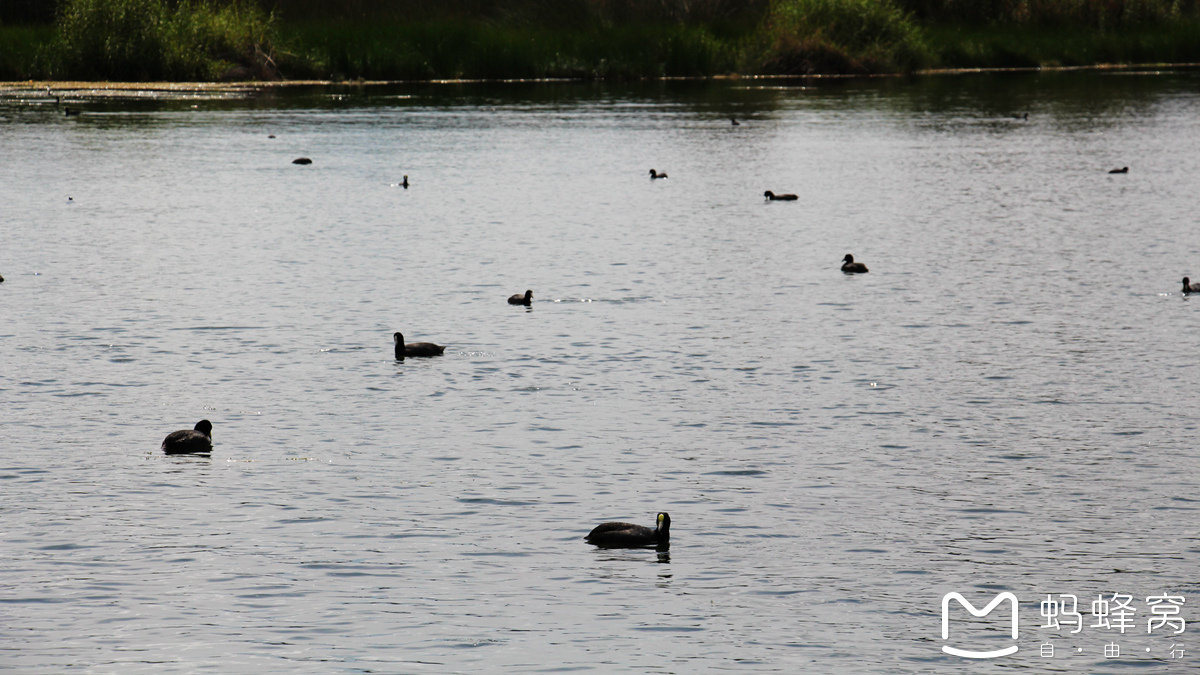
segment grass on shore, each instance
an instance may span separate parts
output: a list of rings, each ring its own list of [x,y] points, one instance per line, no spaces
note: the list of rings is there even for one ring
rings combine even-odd
[[[936,63],[959,68],[1034,67],[1083,66],[1100,64],[1159,63],[1200,63],[1200,19],[1186,19],[1163,25],[1133,25],[1103,31],[1061,27],[971,26],[938,25],[926,27],[927,40],[937,49]]]
[[[639,14],[628,8],[651,5],[615,0],[445,0],[445,9],[426,8],[421,16],[351,12],[351,2],[330,18],[290,22],[261,10],[254,0],[60,0],[56,27],[0,26],[0,79],[186,80],[302,78],[435,79],[468,78],[628,78],[746,74],[789,74],[905,72],[928,67],[1001,67],[1108,63],[1200,61],[1200,0],[1017,0],[974,3],[971,16],[938,22],[963,6],[955,0],[757,0],[740,3],[729,0],[664,0]],[[469,19],[463,11],[481,3],[489,10]],[[310,13],[322,6],[320,0],[305,0]],[[742,6],[735,21],[728,8]]]
[[[930,51],[918,26],[891,0],[780,0],[774,3],[766,19],[755,58],[748,65],[759,73],[778,74],[904,72],[932,65]]]
[[[46,70],[41,62],[41,56],[47,45],[54,40],[55,30],[52,26],[0,26],[0,81],[6,80],[13,81],[45,78]]]
[[[597,20],[577,28],[545,27],[524,20],[512,23],[476,20],[373,23],[353,20],[282,25],[280,39],[289,69],[307,70],[313,77],[323,73],[378,79],[578,77],[582,78],[627,78],[677,76],[706,76],[737,73],[803,74],[813,72],[867,73],[911,70],[931,63],[919,30],[891,0],[775,0],[759,21],[728,26],[667,21],[627,23]]]
[[[335,24],[284,25],[280,31],[280,67],[288,77],[336,77],[376,79],[531,78],[563,77],[588,79],[710,75],[736,72],[740,64],[738,49],[698,26],[643,26],[593,27],[586,30],[566,31],[527,26],[519,27],[497,26],[473,22],[449,23],[387,24],[342,22]]]
[[[270,40],[273,18],[251,2],[236,0],[221,4],[192,0],[182,0],[171,5],[161,0],[66,0],[60,5],[56,36],[39,54],[39,65],[49,77],[78,79],[179,80],[209,80],[218,78],[235,69],[246,79],[271,76]]]

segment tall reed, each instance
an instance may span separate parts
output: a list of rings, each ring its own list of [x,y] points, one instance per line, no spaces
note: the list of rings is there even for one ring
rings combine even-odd
[[[708,26],[731,25],[739,29],[756,24],[769,5],[769,0],[440,0],[435,3],[424,0],[264,0],[290,22],[342,21],[349,22],[379,21],[388,23],[436,21],[502,23],[512,26],[527,25],[578,30],[603,25],[656,24],[671,23]]]
[[[970,26],[945,24],[929,27],[927,33],[936,53],[936,62],[965,68],[1084,66],[1098,64],[1143,63],[1200,63],[1200,20],[1188,18],[1167,25],[1135,26],[1111,28],[1101,32],[1073,30],[1060,27]]]
[[[1166,28],[1174,21],[1195,18],[1200,10],[1200,0],[897,0],[900,6],[915,15],[919,20],[941,25],[952,24],[982,26],[1063,27],[1097,29],[1155,25]]]
[[[704,28],[679,25],[593,25],[573,30],[473,21],[443,22],[348,22],[285,25],[281,31],[284,72],[293,77],[304,74],[377,79],[498,78],[619,78],[710,75],[737,72],[742,63],[739,47],[717,38]]]
[[[333,77],[395,79],[548,77],[613,78],[714,75],[905,72],[923,67],[1027,66],[1111,62],[1194,62],[1200,59],[1200,0],[437,0],[136,0],[0,0],[0,16],[34,23],[48,5],[58,5],[56,39],[45,40],[46,30],[8,24],[0,26],[0,77],[25,79],[39,77],[127,80]]]
[[[273,18],[249,1],[233,0],[224,4],[187,0],[169,5],[162,0],[63,0],[58,21],[58,38],[52,51],[55,74],[84,78],[141,81],[159,79],[216,79],[239,68],[247,76],[270,77],[273,66],[271,54]]]
[[[921,31],[909,15],[891,0],[774,0],[764,24],[762,35],[762,52],[754,66],[761,72],[789,74],[824,73],[862,73],[912,70],[932,63],[931,52]]]
[[[53,40],[53,29],[46,26],[0,26],[0,81],[12,81],[34,79],[42,76],[44,69],[41,58],[46,49],[45,45]]]

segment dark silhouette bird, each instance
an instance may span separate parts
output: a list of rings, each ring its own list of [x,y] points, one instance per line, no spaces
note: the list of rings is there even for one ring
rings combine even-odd
[[[843,264],[841,267],[841,271],[848,274],[859,273],[867,273],[869,270],[862,262],[854,262],[854,258],[851,254],[847,254],[843,260]]]
[[[655,169],[650,169],[649,173],[652,180],[655,179],[664,179],[669,177],[666,173],[657,173]]]
[[[656,546],[661,549],[666,549],[669,545],[670,516],[666,513],[658,513],[657,518],[657,527],[653,528],[622,522],[609,522],[598,525],[585,538],[588,543],[605,548],[633,548],[651,546]]]
[[[404,189],[408,189],[409,185],[408,176],[404,174],[402,182],[400,184]]]
[[[738,126],[741,124],[734,118],[730,118],[731,124],[731,126]]]
[[[429,357],[443,354],[445,347],[433,343],[423,342],[410,343],[406,345],[403,335],[399,332],[394,332],[395,350],[395,359],[402,360],[406,357]]]
[[[80,110],[67,107],[64,110],[64,116],[77,116],[80,114]]]
[[[1188,277],[1184,277],[1182,280],[1182,292],[1185,294],[1196,293],[1200,293],[1200,284],[1190,284],[1190,281]]]
[[[4,279],[1,275],[0,277],[0,282],[1,284],[4,280]]]
[[[205,454],[213,452],[211,438],[212,424],[207,420],[200,420],[192,430],[181,430],[170,433],[163,441],[161,449],[165,454]]]
[[[519,294],[515,294],[508,298],[508,304],[515,305],[521,305],[530,306],[532,301],[532,290],[527,290],[524,295]]]
[[[1113,169],[1108,172],[1110,174],[1125,174],[1129,172],[1129,167],[1128,166],[1118,169]]]
[[[272,135],[268,135],[268,139],[275,139],[276,137],[275,135],[271,134]]]
[[[793,201],[798,199],[797,195],[793,194],[781,194],[777,195],[771,191],[768,190],[764,192],[764,196],[767,200],[774,201]]]
[[[301,157],[296,159],[291,163],[295,164],[302,165],[307,165],[312,164],[312,159],[305,157]]]

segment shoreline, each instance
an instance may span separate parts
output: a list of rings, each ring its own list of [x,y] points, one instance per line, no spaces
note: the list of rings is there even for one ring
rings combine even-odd
[[[322,80],[316,79],[264,81],[211,82],[109,82],[32,80],[24,81],[0,81],[0,97],[36,91],[80,94],[97,98],[165,98],[189,95],[253,95],[267,90],[294,87],[333,86],[385,86],[435,84],[457,85],[465,84],[593,83],[607,81],[602,78],[464,78],[460,79],[342,80]],[[797,81],[952,76],[979,74],[1096,71],[1127,72],[1200,70],[1200,63],[1151,63],[1130,64],[1097,64],[1082,66],[963,68],[926,69],[905,73],[778,75],[671,76],[634,79],[627,78],[608,80],[612,82],[654,82],[671,81],[692,82],[715,81]]]

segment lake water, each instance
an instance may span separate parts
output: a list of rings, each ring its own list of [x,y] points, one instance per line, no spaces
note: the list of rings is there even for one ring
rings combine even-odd
[[[1180,294],[1181,277],[1200,278],[1200,72],[1019,74],[812,82],[742,81],[610,85],[539,83],[293,88],[254,95],[115,98],[71,92],[72,117],[36,90],[0,94],[0,655],[0,670],[28,673],[723,673],[1194,672],[1200,653],[1188,622],[1200,618],[1199,299]],[[582,537],[602,520],[652,524],[659,510],[673,517],[670,551],[594,549]],[[979,608],[1005,590],[1019,598],[1019,640],[1011,640],[1007,603],[981,620],[951,604],[949,639],[942,639],[942,599],[956,591]],[[212,457],[163,456],[161,438],[206,417],[214,424]],[[441,358],[394,360],[392,332],[447,345]],[[1081,626],[1048,627],[1055,603],[1076,595]],[[942,646],[988,652],[1012,645],[1018,653],[989,660],[943,654]],[[865,276],[838,271],[847,252],[871,268]],[[765,202],[763,190],[798,193],[796,202]],[[531,309],[504,302],[532,288]]]

